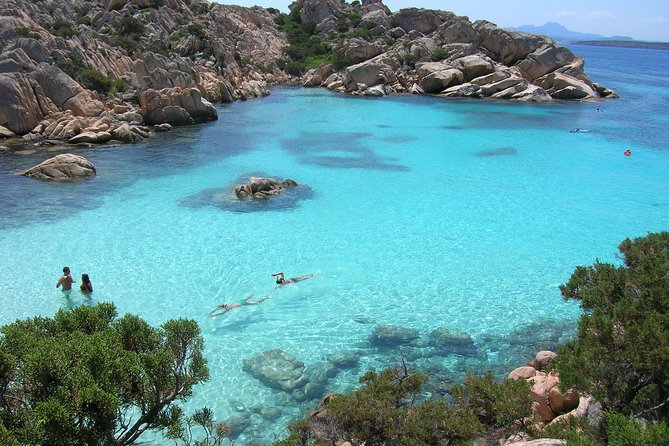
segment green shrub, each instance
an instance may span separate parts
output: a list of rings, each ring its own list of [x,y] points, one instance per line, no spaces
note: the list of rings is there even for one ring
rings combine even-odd
[[[280,64],[279,67],[291,75],[301,75],[308,69],[317,67],[319,62],[328,63],[331,61],[331,44],[329,40],[323,39],[315,34],[315,24],[311,23],[302,23],[299,19],[299,15],[295,9],[288,15],[283,14],[274,20],[286,33],[289,44],[281,50],[290,60]]]
[[[561,348],[554,364],[560,374],[561,385],[590,393],[609,410],[626,414],[636,414],[645,418],[669,421],[669,345],[666,341],[669,327],[669,233],[665,231],[622,242],[619,247],[624,264],[620,266],[596,261],[592,267],[578,266],[567,284],[559,287],[565,300],[578,300],[584,312],[579,321],[577,338]]]
[[[74,36],[80,34],[76,30],[72,28],[72,24],[70,22],[59,20],[57,20],[48,26],[48,29],[55,35],[66,38]]]
[[[461,405],[472,410],[480,416],[482,422],[487,426],[497,428],[513,427],[515,423],[531,415],[533,402],[528,381],[522,379],[497,381],[492,373],[488,372],[485,376],[470,375],[466,377],[463,386],[454,386],[452,392]]]
[[[77,19],[77,23],[80,24],[86,25],[87,26],[91,26],[92,22],[92,20],[91,18],[87,16],[84,16]]]
[[[441,61],[447,58],[448,56],[448,52],[443,48],[437,48],[436,50],[432,52],[431,56],[430,56],[432,61]]]
[[[100,93],[105,94],[110,90],[112,86],[112,82],[109,78],[98,71],[88,68],[85,69],[80,72],[80,78],[83,84],[88,88],[96,91]]]
[[[333,66],[336,70],[340,70],[348,66],[352,65],[352,61],[347,57],[343,51],[337,51],[333,54],[332,59]]]
[[[377,26],[376,23],[369,21],[362,21],[360,25],[363,28],[369,30],[371,30]]]
[[[663,422],[642,424],[642,423],[634,419],[618,413],[605,412],[605,426],[608,446],[666,446],[669,442],[669,426]]]
[[[37,33],[32,31],[27,28],[23,27],[20,27],[15,29],[15,33],[17,37],[21,37],[37,39],[38,40],[42,37]]]
[[[431,400],[425,402],[415,410],[409,412],[401,433],[401,445],[406,446],[418,446],[446,444],[455,446],[470,444],[470,439],[475,435],[483,431],[483,426],[476,415],[469,409],[459,409],[451,407],[444,401],[435,401]]]
[[[53,318],[36,317],[28,320],[20,320],[0,328],[0,402],[0,443],[4,445],[129,445],[135,443],[144,430],[161,430],[168,420],[166,415],[177,401],[187,400],[195,386],[208,378],[208,368],[202,352],[203,342],[197,322],[183,319],[166,321],[159,329],[152,327],[138,316],[128,315],[119,318],[113,304],[103,303],[93,307],[81,306],[67,311],[59,310]]]
[[[533,432],[534,436],[538,438],[552,438],[565,440],[569,446],[601,446],[599,439],[601,435],[594,427],[590,426],[588,419],[580,417],[568,417],[558,422],[550,424],[538,432]]]
[[[409,52],[407,52],[404,56],[402,62],[406,65],[412,68],[416,67],[415,66],[416,61],[417,62],[419,58],[413,54]]]
[[[127,86],[125,82],[121,79],[116,79],[111,82],[111,86],[109,90],[108,91],[110,95],[112,95],[118,92],[121,93],[126,92],[128,87]]]
[[[373,37],[369,30],[364,28],[356,28],[346,34],[347,37],[352,38],[361,38],[367,40],[369,40],[373,38]]]
[[[417,373],[405,375],[402,380],[403,371],[398,368],[383,370],[380,374],[373,372],[367,372],[359,381],[364,385],[351,395],[339,395],[332,399],[327,407],[328,415],[338,427],[338,430],[345,440],[359,439],[364,441],[368,444],[379,445],[388,442],[397,442],[401,435],[401,428],[407,416],[407,408],[420,390],[422,384],[427,380],[426,376]]]
[[[146,28],[143,22],[133,16],[127,15],[120,20],[118,33],[121,35],[135,35],[142,36],[144,33]]]
[[[185,27],[186,32],[191,35],[193,35],[201,39],[205,39],[206,38],[206,34],[204,30],[202,25],[199,23],[191,23]]]
[[[280,14],[280,11],[278,9],[271,7],[266,8],[266,9],[269,13],[274,15],[279,14]]]

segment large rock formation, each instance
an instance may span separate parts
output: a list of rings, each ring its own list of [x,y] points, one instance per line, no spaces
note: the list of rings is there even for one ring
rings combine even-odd
[[[52,139],[97,143],[113,140],[132,142],[150,135],[150,129],[143,126],[158,123],[189,124],[218,118],[212,102],[226,102],[268,95],[268,85],[289,80],[275,63],[287,41],[273,20],[276,14],[263,9],[226,6],[201,0],[164,0],[158,3],[147,0],[106,0],[99,2],[79,0],[51,0],[47,2],[34,2],[27,0],[6,0],[0,3],[0,125],[31,143]],[[91,135],[103,131],[112,135]],[[121,116],[132,112],[132,118]]]
[[[21,173],[21,175],[44,180],[48,180],[67,181],[92,177],[96,174],[95,167],[86,158],[68,153],[69,154],[61,154],[47,160]]]
[[[531,384],[531,394],[534,399],[533,412],[535,419],[542,422],[549,422],[557,417],[570,411],[577,408],[579,404],[579,393],[575,390],[571,390],[564,392],[559,389],[559,377],[557,373],[553,371],[548,371],[548,366],[550,362],[555,356],[554,352],[546,351],[542,351],[537,353],[535,357],[528,365],[520,367],[512,371],[507,378],[512,379],[525,379]]]
[[[339,23],[347,17],[358,15],[369,32],[366,38],[347,39],[333,47],[335,51],[344,56],[348,66],[324,79],[317,70],[309,71],[301,83],[306,86],[323,86],[331,90],[353,94],[372,94],[370,90],[386,92],[407,92],[435,94],[442,96],[486,97],[530,101],[549,101],[553,99],[593,99],[601,97],[615,97],[614,93],[591,82],[583,72],[583,59],[546,37],[521,33],[503,29],[487,21],[470,22],[467,17],[459,17],[450,12],[410,8],[391,13],[378,1],[365,1],[358,7],[325,0],[299,0],[291,5],[292,11],[299,11],[301,19],[314,24],[316,29],[324,35],[334,32],[331,23]]]
[[[276,10],[223,5],[202,0],[106,0],[95,2],[80,0],[52,0],[45,2],[6,0],[0,3],[0,126],[34,144],[47,139],[69,140],[81,133],[88,133],[75,141],[91,143],[118,140],[129,143],[150,135],[147,125],[165,123],[178,125],[217,119],[212,104],[269,95],[268,85],[295,80],[279,68],[290,63],[290,53],[282,50],[289,44]],[[291,5],[293,18],[298,16],[303,24],[312,24],[315,35],[332,41],[332,63],[310,71],[302,81],[305,86],[324,86],[334,91],[375,96],[399,92],[429,93],[444,96],[484,97],[538,101],[557,99],[588,99],[613,95],[612,91],[591,82],[583,72],[583,60],[548,38],[509,31],[485,21],[471,22],[450,12],[410,8],[393,13],[379,0],[364,0],[362,4],[328,0],[298,0]],[[107,132],[112,136],[93,136],[89,133]]]

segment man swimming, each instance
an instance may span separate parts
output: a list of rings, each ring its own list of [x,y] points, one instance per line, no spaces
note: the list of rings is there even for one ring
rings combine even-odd
[[[314,276],[316,274],[309,274],[297,277],[287,279],[286,280],[283,272],[278,272],[280,273],[275,273],[271,275],[276,278],[276,284],[281,285],[282,285],[299,282],[310,278]]]
[[[245,298],[237,303],[226,303],[218,305],[213,311],[209,313],[208,317],[213,317],[222,315],[233,309],[243,306],[250,305],[257,305],[261,303],[266,300],[271,298],[271,296],[265,297],[257,301],[250,302],[249,299],[251,299],[254,294],[251,294]],[[216,312],[220,310],[224,311],[217,313]]]
[[[76,282],[71,276],[69,267],[65,266],[63,269],[63,276],[60,277],[56,285],[56,288],[62,287],[61,289],[63,294],[68,298],[72,291],[72,284]]]

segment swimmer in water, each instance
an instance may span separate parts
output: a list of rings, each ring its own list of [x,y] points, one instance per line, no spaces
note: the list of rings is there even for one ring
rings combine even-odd
[[[56,288],[62,287],[61,289],[64,296],[69,297],[72,291],[72,284],[76,282],[71,276],[69,267],[65,266],[63,269],[63,276],[60,277],[56,285]]]
[[[277,277],[275,283],[278,285],[282,285],[299,282],[311,278],[316,274],[309,274],[297,277],[290,278],[286,279],[283,272],[282,272],[272,274],[273,277]]]
[[[271,296],[265,297],[257,301],[248,301],[253,297],[253,293],[237,303],[226,303],[218,305],[213,311],[209,313],[208,317],[213,317],[222,315],[233,309],[243,306],[252,305],[258,305],[264,301],[271,298]]]

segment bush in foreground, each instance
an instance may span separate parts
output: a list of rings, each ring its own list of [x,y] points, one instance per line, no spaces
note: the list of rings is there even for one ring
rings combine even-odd
[[[2,444],[105,445],[131,445],[147,430],[163,429],[175,421],[174,403],[188,399],[194,386],[208,378],[208,368],[202,353],[203,342],[197,322],[190,320],[169,320],[159,328],[153,328],[138,316],[128,315],[118,318],[114,304],[105,303],[92,307],[79,307],[69,311],[60,310],[53,318],[36,318],[15,322],[0,328],[0,439]]]
[[[463,386],[453,387],[454,399],[433,399],[417,403],[422,384],[428,379],[420,373],[410,373],[404,365],[379,372],[368,372],[360,380],[362,387],[350,395],[334,395],[325,408],[327,414],[324,421],[300,421],[289,426],[290,437],[274,444],[278,446],[301,446],[327,444],[343,439],[355,444],[420,446],[441,444],[456,445],[469,444],[471,438],[487,430],[495,431],[504,434],[520,428],[518,421],[531,414],[532,399],[529,393],[529,385],[525,380],[495,381],[491,373],[481,377],[469,376]]]
[[[652,420],[669,421],[669,232],[662,232],[622,242],[619,247],[624,262],[622,266],[597,262],[588,267],[577,267],[567,284],[560,287],[563,297],[568,300],[579,300],[584,313],[579,322],[578,337],[561,348],[555,363],[564,387],[574,387],[593,395],[609,410]]]

